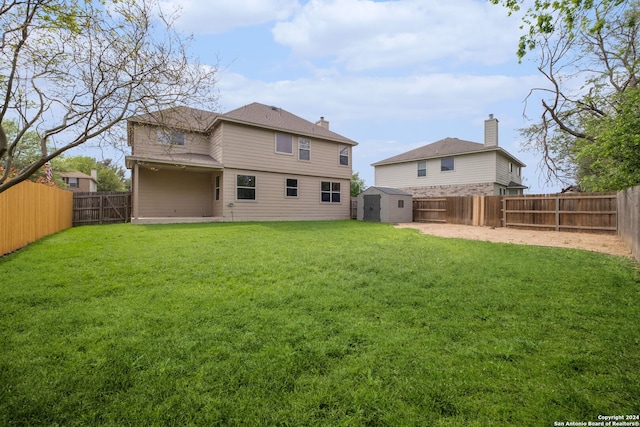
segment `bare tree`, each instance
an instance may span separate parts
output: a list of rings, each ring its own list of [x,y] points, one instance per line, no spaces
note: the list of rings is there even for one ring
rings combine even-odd
[[[0,101],[0,192],[28,178],[47,162],[72,148],[98,137],[102,140],[123,140],[123,122],[126,117],[173,106],[187,104],[214,109],[217,101],[215,89],[217,65],[203,66],[188,55],[189,39],[176,32],[173,27],[175,16],[163,14],[156,0],[121,0],[117,1],[83,0],[2,0],[0,4],[0,91],[3,96]],[[13,160],[26,133],[35,131],[40,136],[40,156],[17,172],[12,173]],[[10,140],[1,125],[6,119],[19,122],[19,129]]]
[[[640,15],[640,2],[615,0],[560,0],[556,2],[538,2],[524,14],[524,25],[529,31],[521,38],[518,55],[521,59],[529,50],[541,53],[537,68],[549,84],[531,90],[526,100],[540,102],[541,112],[534,125],[521,130],[527,146],[542,154],[542,168],[548,180],[556,180],[568,184],[582,181],[586,174],[593,172],[592,163],[611,157],[609,148],[598,151],[597,147],[605,147],[601,123],[613,123],[618,119],[621,104],[629,102],[629,94],[637,89],[640,69],[639,43]],[[516,11],[521,2],[514,0],[490,0]],[[606,162],[613,167],[625,168],[625,162],[613,160]]]

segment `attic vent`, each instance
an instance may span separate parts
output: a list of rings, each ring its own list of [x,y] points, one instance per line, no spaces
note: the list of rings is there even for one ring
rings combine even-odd
[[[279,109],[277,107],[272,105],[271,107],[270,105],[271,110],[276,111]]]

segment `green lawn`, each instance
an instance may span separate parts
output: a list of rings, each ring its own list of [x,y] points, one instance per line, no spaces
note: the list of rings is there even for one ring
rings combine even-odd
[[[0,260],[0,425],[121,425],[374,426],[553,426],[555,421],[597,421],[598,415],[640,414],[640,272],[632,260],[582,251],[436,238],[382,224],[345,222],[252,223],[146,226],[118,225],[77,227],[49,237]]]

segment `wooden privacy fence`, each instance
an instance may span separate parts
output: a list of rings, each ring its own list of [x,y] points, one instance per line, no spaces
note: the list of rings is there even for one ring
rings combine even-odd
[[[121,223],[129,222],[131,218],[131,194],[128,192],[79,192],[73,194],[73,226]]]
[[[73,194],[68,191],[28,181],[24,181],[0,193],[0,256],[16,250],[29,244],[41,238],[68,228],[72,227],[72,214]]]
[[[413,219],[417,222],[431,222],[457,224],[499,227],[530,228],[544,230],[594,232],[615,234],[617,230],[617,212],[616,193],[602,194],[580,193],[576,194],[517,196],[471,196],[428,198],[413,198]]]
[[[486,226],[501,227],[502,215],[502,209],[501,204],[502,196],[461,196],[457,197],[417,198],[413,198],[413,220],[416,222],[429,222]]]
[[[504,197],[502,201],[503,223],[504,227],[533,228],[544,230],[593,232],[610,233],[614,235],[617,231],[617,197],[615,193],[605,194],[576,193],[563,195],[545,196],[516,196]]]

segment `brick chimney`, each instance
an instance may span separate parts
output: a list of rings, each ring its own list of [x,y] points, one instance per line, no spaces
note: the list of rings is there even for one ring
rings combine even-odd
[[[329,121],[327,121],[323,118],[325,117],[320,117],[320,121],[319,119],[315,124],[328,130],[329,130]]]
[[[484,143],[485,147],[498,147],[498,119],[494,118],[493,114],[489,114],[489,118],[484,121]]]

